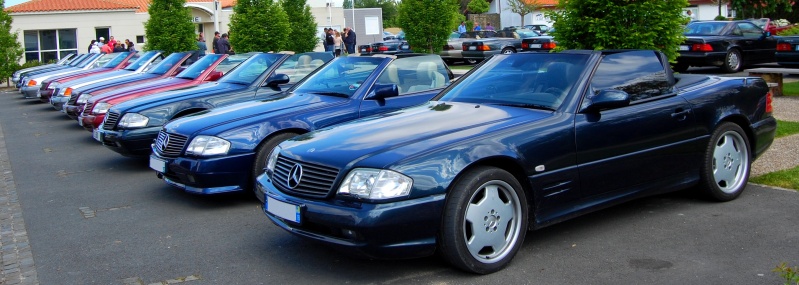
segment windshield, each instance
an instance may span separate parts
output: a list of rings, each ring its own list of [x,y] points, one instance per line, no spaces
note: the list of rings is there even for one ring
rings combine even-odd
[[[87,58],[93,54],[82,54],[77,57],[68,64],[68,66],[73,66],[71,67],[77,66],[83,61]]]
[[[521,106],[555,110],[560,106],[578,79],[579,75],[585,68],[589,54],[545,53],[520,53],[509,55],[496,55],[492,57],[470,76],[466,78],[440,97],[439,101],[444,101]]]
[[[764,31],[767,27],[766,26],[768,22],[768,19],[766,18],[762,18],[758,19],[749,19],[749,21],[750,21],[762,29],[764,29]]]
[[[318,52],[311,52],[309,53],[297,54],[293,55],[281,64],[275,72],[277,74],[283,74],[288,75],[290,79],[289,83],[291,84],[296,83],[306,77],[306,76],[334,58],[332,53]]]
[[[186,79],[194,79],[200,75],[204,71],[212,65],[219,59],[224,55],[220,54],[211,54],[203,57],[178,74],[176,77]]]
[[[107,68],[111,68],[115,67],[120,64],[123,60],[127,58],[130,53],[131,52],[122,52],[118,53],[115,53],[110,55],[116,55],[115,57],[108,59],[110,60],[105,60],[105,58],[100,58],[102,59],[98,60],[98,64],[101,64],[102,67]]]
[[[243,62],[255,55],[261,53],[255,52],[250,53],[230,55],[226,58],[220,63],[216,66],[215,70],[226,74],[232,70],[236,68]]]
[[[147,63],[149,60],[157,54],[157,52],[151,51],[139,55],[137,60],[128,65],[125,69],[125,70],[134,71],[138,69],[143,65]]]
[[[154,74],[163,75],[168,71],[174,66],[180,64],[186,54],[184,53],[173,53],[161,61],[156,65],[146,72],[150,74]]]
[[[539,36],[541,35],[532,30],[526,29],[517,29],[516,32],[519,36],[519,38],[523,38],[521,39]]]
[[[264,72],[273,65],[275,61],[279,59],[282,55],[281,54],[267,53],[262,53],[254,55],[223,76],[218,82],[230,83],[247,85],[251,84]]]
[[[294,91],[297,93],[306,93],[329,94],[334,96],[351,97],[369,75],[371,75],[385,59],[381,57],[354,57],[339,57],[323,67],[298,86]]]
[[[81,68],[93,63],[95,63],[97,58],[102,56],[105,57],[113,57],[109,54],[102,54],[104,55],[96,54],[92,54],[89,56],[84,60],[81,62],[76,66]]]
[[[684,33],[686,35],[720,35],[722,30],[724,29],[728,22],[690,22],[686,27]]]

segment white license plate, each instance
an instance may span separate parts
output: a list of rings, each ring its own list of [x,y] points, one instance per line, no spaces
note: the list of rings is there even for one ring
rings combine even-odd
[[[366,52],[366,49],[361,49],[361,52]]]
[[[93,129],[92,133],[92,137],[99,142],[103,143],[103,138],[102,133],[98,131],[100,129]]]
[[[679,48],[680,51],[689,51],[690,49],[690,47],[686,45],[680,45]]]
[[[300,223],[301,219],[301,213],[300,206],[280,201],[267,196],[266,202],[264,206],[268,212],[273,214],[283,219],[297,223]]]
[[[80,126],[84,126],[83,120],[79,117],[77,120],[77,121]]]
[[[471,46],[467,49],[472,50],[476,50],[476,46]]]
[[[36,95],[37,98],[41,98],[41,90],[37,90]]]
[[[530,48],[540,48],[543,46],[540,44],[530,44]]]
[[[400,48],[405,49],[409,49],[409,45],[402,45],[402,47]]]
[[[150,156],[149,165],[150,168],[157,171],[161,173],[165,173],[166,171],[166,161],[157,158],[153,156]]]

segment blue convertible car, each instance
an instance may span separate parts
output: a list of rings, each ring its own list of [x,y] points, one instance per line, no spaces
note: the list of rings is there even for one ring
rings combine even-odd
[[[430,255],[437,251],[459,269],[482,274],[498,271],[508,264],[523,244],[527,229],[536,229],[586,213],[644,196],[697,186],[709,197],[721,201],[734,200],[746,188],[751,162],[771,145],[776,127],[769,90],[763,79],[687,75],[673,76],[667,58],[658,52],[640,50],[497,54],[424,105],[386,113],[295,137],[277,146],[266,159],[266,173],[258,176],[256,189],[265,202],[264,211],[272,222],[293,234],[371,258],[406,258]]]
[[[404,55],[400,57],[381,55],[372,57],[340,57],[330,62],[287,91],[259,101],[236,104],[180,118],[166,124],[157,137],[150,160],[150,166],[168,183],[190,192],[208,194],[251,189],[255,175],[262,173],[266,157],[277,144],[294,136],[332,125],[425,103],[449,83],[448,70],[438,55]]]

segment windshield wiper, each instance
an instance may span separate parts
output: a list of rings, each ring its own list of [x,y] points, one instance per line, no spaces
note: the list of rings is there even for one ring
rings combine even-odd
[[[536,104],[532,104],[518,103],[514,104],[508,103],[494,103],[494,105],[508,106],[515,107],[543,110],[556,111],[556,109],[552,107]]]

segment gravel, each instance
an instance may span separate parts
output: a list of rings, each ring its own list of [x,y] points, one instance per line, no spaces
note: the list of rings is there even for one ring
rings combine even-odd
[[[799,165],[799,154],[796,150],[799,145],[799,134],[795,134],[787,137],[777,138],[767,151],[753,163],[751,171],[751,176],[756,176],[771,172],[792,168]],[[773,116],[779,120],[799,122],[799,98],[789,97],[775,97],[773,101]]]

